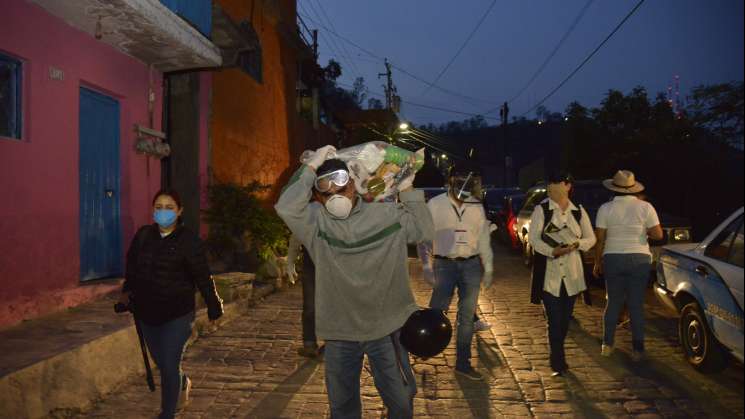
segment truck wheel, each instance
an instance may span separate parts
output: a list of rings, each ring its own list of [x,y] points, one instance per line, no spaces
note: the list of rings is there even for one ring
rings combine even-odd
[[[693,302],[683,307],[680,314],[679,321],[679,339],[688,362],[697,370],[704,373],[710,373],[721,371],[726,365],[727,358],[723,350],[712,333],[698,304]]]

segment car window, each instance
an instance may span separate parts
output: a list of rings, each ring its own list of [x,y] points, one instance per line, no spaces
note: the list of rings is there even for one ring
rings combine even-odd
[[[527,210],[532,211],[534,207],[540,203],[545,197],[546,193],[545,189],[538,189],[528,194],[525,205],[524,205],[523,209]]]
[[[736,266],[743,267],[743,247],[744,243],[743,230],[743,224],[741,221],[739,229],[736,234],[733,241],[730,258],[730,262]]]
[[[731,249],[735,238],[742,223],[743,216],[739,216],[736,220],[732,222],[717,235],[712,242],[708,244],[704,252],[705,256],[722,261],[727,262],[729,258]]]

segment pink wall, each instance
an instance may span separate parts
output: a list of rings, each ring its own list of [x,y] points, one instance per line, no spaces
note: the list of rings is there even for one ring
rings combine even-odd
[[[0,137],[0,327],[64,307],[78,304],[114,288],[114,284],[79,285],[78,109],[80,85],[92,87],[118,99],[120,104],[121,210],[123,249],[127,248],[136,227],[150,221],[150,199],[160,186],[160,161],[134,153],[133,124],[148,125],[147,101],[149,78],[152,78],[156,97],[154,121],[156,129],[160,129],[161,113],[162,75],[154,70],[150,76],[147,66],[65,23],[37,6],[23,0],[4,1],[0,21],[0,51],[21,58],[24,62],[25,133],[22,142]],[[51,80],[49,76],[50,65],[63,71],[65,80]]]

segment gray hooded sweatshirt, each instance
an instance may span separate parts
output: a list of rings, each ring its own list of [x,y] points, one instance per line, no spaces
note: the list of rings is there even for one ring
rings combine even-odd
[[[295,174],[283,191],[275,208],[277,212],[309,252],[316,266],[316,334],[322,340],[369,341],[378,339],[390,334],[401,327],[412,313],[418,309],[410,287],[408,267],[407,243],[432,240],[434,233],[433,221],[421,191],[402,192],[399,197],[402,203],[367,203],[359,198],[348,219],[335,218],[324,209],[311,209],[309,201],[316,176],[314,170],[304,165]]]

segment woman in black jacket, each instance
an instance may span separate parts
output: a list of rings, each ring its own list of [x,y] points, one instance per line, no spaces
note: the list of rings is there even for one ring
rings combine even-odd
[[[125,278],[120,302],[126,304],[130,303],[139,322],[148,348],[160,371],[161,379],[161,418],[173,418],[180,398],[187,402],[191,381],[181,371],[181,360],[186,342],[191,335],[195,312],[195,290],[199,290],[208,308],[208,317],[212,322],[223,314],[222,302],[216,291],[210,272],[203,244],[197,235],[178,222],[183,210],[180,198],[176,192],[161,190],[153,198],[153,224],[144,226],[137,231],[128,251]]]

